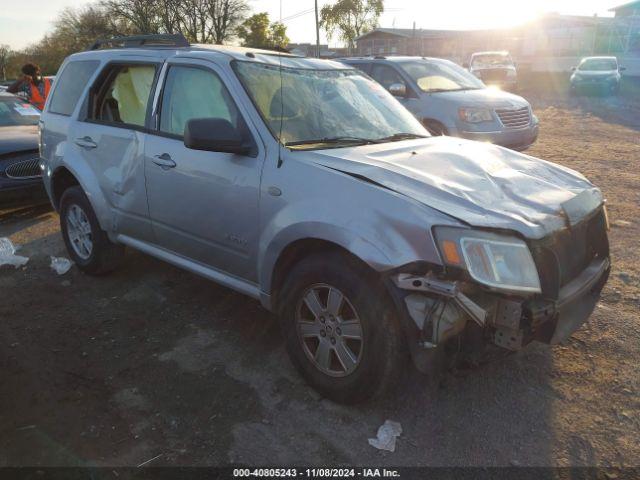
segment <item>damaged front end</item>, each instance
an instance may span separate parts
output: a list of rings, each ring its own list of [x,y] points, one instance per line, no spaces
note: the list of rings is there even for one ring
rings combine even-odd
[[[576,224],[556,232],[540,240],[528,241],[491,232],[463,229],[445,228],[434,232],[443,261],[444,268],[422,271],[418,268],[396,271],[389,277],[393,293],[404,320],[413,359],[419,370],[426,372],[437,348],[459,337],[472,328],[481,332],[485,341],[509,350],[518,350],[533,341],[554,344],[566,339],[587,320],[595,307],[610,270],[606,212],[602,206]]]

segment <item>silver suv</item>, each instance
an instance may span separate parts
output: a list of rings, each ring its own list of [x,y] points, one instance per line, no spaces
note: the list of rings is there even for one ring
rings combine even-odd
[[[178,36],[120,38],[113,48],[98,42],[92,50],[70,56],[64,63],[41,118],[41,159],[47,191],[60,216],[62,234],[72,260],[87,274],[104,274],[117,266],[127,245],[253,297],[278,315],[291,359],[308,382],[325,396],[340,402],[357,402],[389,389],[407,368],[407,356],[424,372],[447,346],[495,344],[514,351],[534,340],[551,343],[564,339],[589,317],[610,270],[605,211],[601,192],[577,172],[496,146],[449,137],[432,137],[408,111],[382,87],[358,71],[342,64],[253,50],[216,46],[192,46]]]

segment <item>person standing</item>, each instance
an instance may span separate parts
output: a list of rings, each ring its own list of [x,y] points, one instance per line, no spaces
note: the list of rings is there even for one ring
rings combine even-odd
[[[7,88],[8,93],[24,93],[30,103],[40,110],[44,108],[45,102],[51,87],[51,80],[42,77],[40,69],[38,65],[32,63],[28,63],[21,68],[23,76]]]

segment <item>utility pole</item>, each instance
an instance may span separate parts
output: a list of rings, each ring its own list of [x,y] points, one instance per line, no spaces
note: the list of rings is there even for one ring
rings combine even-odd
[[[318,0],[315,0],[315,11],[316,33],[316,57],[320,59],[320,34],[319,19],[318,4]]]

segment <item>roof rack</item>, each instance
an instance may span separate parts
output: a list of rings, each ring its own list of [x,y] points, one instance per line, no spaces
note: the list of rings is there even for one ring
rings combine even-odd
[[[117,48],[155,47],[189,47],[191,43],[181,34],[153,34],[149,35],[125,36],[108,39],[100,39],[94,42],[89,48],[89,50],[97,50],[106,45],[111,45]]]

